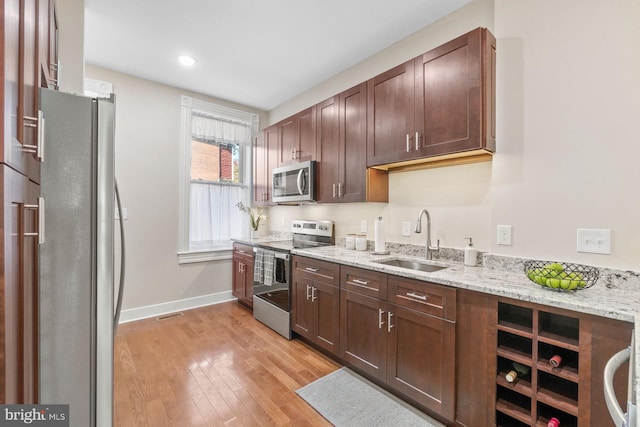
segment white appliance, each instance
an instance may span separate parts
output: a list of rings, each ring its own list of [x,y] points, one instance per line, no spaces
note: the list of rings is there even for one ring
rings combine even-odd
[[[605,400],[610,414],[616,427],[639,427],[637,416],[637,408],[635,398],[635,392],[633,383],[635,375],[634,371],[635,357],[635,345],[633,337],[630,347],[624,349],[612,356],[605,366],[604,375],[604,388]],[[613,386],[613,379],[617,370],[628,361],[629,363],[629,369],[627,412],[625,413],[618,403]]]
[[[99,99],[41,89],[40,105],[46,124],[45,132],[46,158],[41,167],[41,194],[45,202],[44,222],[46,237],[39,250],[39,343],[40,347],[39,364],[40,375],[39,400],[41,404],[69,404],[70,427],[111,427],[113,419],[113,337],[119,311],[114,315],[114,306],[120,305],[122,293],[124,258],[120,261],[121,275],[118,303],[114,304],[114,195],[118,200],[114,174],[114,99]]]

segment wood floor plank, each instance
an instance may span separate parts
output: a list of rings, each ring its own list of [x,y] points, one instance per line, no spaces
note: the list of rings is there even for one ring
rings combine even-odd
[[[114,364],[114,426],[227,426],[232,427],[255,426],[327,426],[331,425],[295,393],[297,389],[339,368],[339,365],[297,340],[288,341],[254,319],[250,312],[231,302],[182,312],[181,316],[170,317],[163,320],[149,319],[121,325],[116,336]]]

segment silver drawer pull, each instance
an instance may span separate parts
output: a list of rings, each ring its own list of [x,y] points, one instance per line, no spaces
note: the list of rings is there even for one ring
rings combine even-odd
[[[25,204],[24,207],[26,209],[32,209],[37,211],[38,217],[38,228],[37,232],[29,233],[24,233],[25,236],[33,237],[38,236],[38,244],[42,244],[45,243],[45,212],[44,197],[38,197],[37,205]]]
[[[418,299],[424,301],[428,300],[426,295],[419,295],[412,292],[410,293],[406,293],[407,296]]]
[[[407,132],[406,137],[406,152],[410,152],[411,148],[410,140],[410,136]]]
[[[308,301],[312,296],[311,291],[311,287],[310,285],[306,285],[306,300]]]
[[[378,325],[379,329],[382,329],[382,327],[384,323],[383,318],[384,310],[380,309],[379,310],[379,314]]]
[[[391,322],[391,318],[395,315],[391,312],[388,312],[387,321],[387,332],[390,333],[393,326]]]
[[[352,282],[357,284],[364,285],[364,286],[368,285],[368,281],[364,281],[359,279],[353,279]]]
[[[311,302],[313,302],[317,299],[317,295],[316,294],[317,289],[314,285],[311,289]]]
[[[245,251],[240,249],[236,249],[236,252],[243,254],[247,254],[246,253]]]
[[[307,267],[306,266],[305,270],[310,272],[314,272],[314,273],[318,271],[318,269],[317,268]]]

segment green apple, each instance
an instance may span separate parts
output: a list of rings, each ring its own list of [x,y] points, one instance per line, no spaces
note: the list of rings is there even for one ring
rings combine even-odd
[[[578,283],[578,287],[582,288],[586,286],[586,281],[582,280],[579,280]]]
[[[554,270],[558,272],[560,272],[564,270],[563,266],[561,264],[557,263],[550,263],[552,264],[548,264],[544,267],[547,269]]]
[[[569,290],[573,290],[577,288],[579,284],[579,281],[577,280],[571,280],[570,283]]]
[[[542,286],[546,286],[548,285],[547,282],[548,279],[546,277],[539,275],[535,276],[534,277],[534,281],[540,285]]]
[[[560,288],[565,290],[570,289],[571,284],[571,280],[569,279],[560,279]]]
[[[560,284],[561,280],[556,278],[550,278],[548,279],[547,280],[547,285],[552,288],[556,289],[560,287]]]

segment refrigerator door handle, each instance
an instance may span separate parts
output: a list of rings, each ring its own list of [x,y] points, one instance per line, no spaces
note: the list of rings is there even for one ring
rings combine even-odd
[[[120,231],[121,256],[120,263],[120,276],[117,300],[114,318],[114,337],[116,332],[119,321],[122,305],[126,265],[125,250],[125,239],[123,215],[117,180],[115,180],[115,194],[118,211]]]

